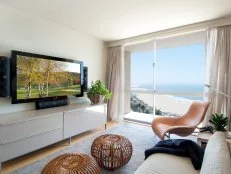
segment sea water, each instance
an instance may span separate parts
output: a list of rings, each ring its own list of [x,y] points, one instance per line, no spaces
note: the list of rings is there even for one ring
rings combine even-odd
[[[163,93],[198,93],[202,95],[204,91],[204,85],[200,84],[157,84],[155,87],[155,91]],[[201,96],[173,96],[175,99],[180,100],[203,100],[203,97]],[[143,84],[141,85],[132,85],[132,88],[147,90],[153,90],[154,88],[152,84]]]

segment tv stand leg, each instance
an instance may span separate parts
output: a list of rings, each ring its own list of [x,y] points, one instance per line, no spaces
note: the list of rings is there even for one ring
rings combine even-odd
[[[69,141],[69,145],[70,147],[71,143],[72,140],[70,136]]]
[[[105,131],[107,128],[107,124],[105,122]]]

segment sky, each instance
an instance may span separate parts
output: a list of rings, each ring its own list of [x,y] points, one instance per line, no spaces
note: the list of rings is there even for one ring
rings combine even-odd
[[[75,72],[80,73],[80,64],[76,63],[74,63],[64,62],[66,66],[65,69],[66,67],[66,71],[71,72]]]
[[[172,48],[165,48],[157,50],[157,56],[155,68],[155,77],[156,85],[162,86],[171,85],[200,85],[204,84],[205,58],[205,52],[204,43],[196,44],[183,46]],[[151,85],[153,84],[153,52],[134,52],[131,56],[131,85],[137,87]]]

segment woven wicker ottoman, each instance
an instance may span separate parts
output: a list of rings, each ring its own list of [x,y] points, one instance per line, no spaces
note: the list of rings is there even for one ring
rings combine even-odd
[[[130,141],[126,138],[122,136],[118,135],[110,134],[105,134],[95,139],[91,147],[91,153],[92,155],[96,160],[99,165],[100,166],[106,169],[113,170],[123,166],[127,164],[129,161],[132,155],[132,145]]]
[[[46,165],[42,171],[42,174],[100,174],[100,170],[94,158],[86,154],[80,153],[68,153],[57,157],[52,160]]]

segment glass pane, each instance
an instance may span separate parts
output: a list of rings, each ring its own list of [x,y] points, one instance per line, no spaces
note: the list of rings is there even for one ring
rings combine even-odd
[[[135,93],[131,93],[130,96],[130,112],[126,112],[129,114],[125,114],[125,118],[132,120],[136,120],[142,122],[151,122],[153,119],[153,104],[154,98],[153,94]]]
[[[156,90],[162,92],[196,92],[203,93],[204,73],[204,54],[205,46],[202,42],[201,44],[196,44],[180,46],[171,48],[167,48],[157,49],[156,74]]]
[[[138,52],[132,52],[131,55],[131,88],[134,89],[149,90],[153,90],[153,51],[151,50],[152,51]]]

